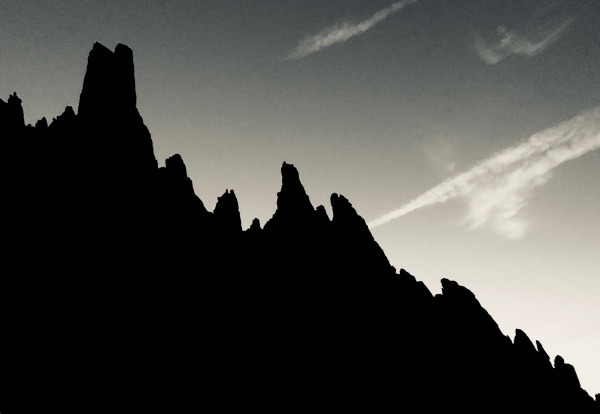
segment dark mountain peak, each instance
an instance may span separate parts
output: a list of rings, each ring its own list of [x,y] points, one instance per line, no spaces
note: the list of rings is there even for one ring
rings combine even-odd
[[[432,294],[425,284],[421,281],[417,281],[415,277],[404,269],[400,269],[398,276],[401,285],[405,290],[409,291],[411,295],[415,298],[417,298],[426,303],[433,298]]]
[[[314,218],[314,209],[306,192],[300,180],[298,171],[293,164],[288,164],[284,161],[281,168],[282,182],[281,190],[277,194],[277,209],[273,216],[265,225],[265,230],[280,230],[293,228],[297,230],[301,230],[306,229],[306,225],[312,223]]]
[[[45,117],[43,117],[43,118],[37,121],[35,125],[36,130],[37,129],[46,130],[48,129],[48,125],[47,121]]]
[[[165,167],[167,172],[172,179],[177,180],[184,180],[188,178],[187,173],[186,167],[180,154],[175,154],[165,160]]]
[[[451,298],[458,301],[463,301],[467,303],[471,302],[471,303],[475,302],[480,305],[474,294],[468,289],[460,285],[456,282],[445,278],[441,279],[442,289],[442,295],[447,298]]]
[[[97,42],[89,55],[80,98],[77,118],[79,133],[86,135],[88,141],[82,144],[89,146],[95,159],[90,163],[95,170],[106,163],[110,163],[113,181],[111,188],[120,188],[120,192],[127,192],[127,180],[133,180],[144,186],[149,185],[149,181],[156,172],[158,165],[154,154],[151,136],[136,107],[135,75],[132,49],[119,43],[113,52]]]
[[[277,199],[278,210],[281,206],[284,212],[287,209],[294,209],[298,213],[303,214],[301,213],[310,214],[314,209],[306,192],[300,180],[299,173],[293,164],[288,164],[284,161],[281,168],[282,182],[282,186],[281,190],[278,194],[278,201]]]
[[[175,210],[180,209],[179,213],[174,214],[180,214],[179,220],[186,218],[190,221],[194,215],[204,220],[206,215],[212,215],[205,207],[203,203],[198,196],[194,192],[192,180],[187,176],[187,172],[185,164],[182,158],[179,154],[175,154],[165,160],[165,167],[159,168],[159,187],[163,202],[170,206],[169,208]]]
[[[333,193],[330,197],[330,199],[333,215],[332,222],[339,226],[347,226],[351,227],[355,230],[359,228],[361,232],[370,234],[370,230],[369,230],[365,220],[358,214],[348,199],[342,195],[338,195],[337,193]]]
[[[18,106],[21,106],[22,102],[22,100],[18,97],[16,92],[12,92],[14,93],[10,95],[9,94],[8,105]]]
[[[251,224],[251,225],[246,231],[253,233],[260,232],[261,230],[260,221],[258,218],[254,218]]]
[[[324,206],[323,205],[319,205],[316,209],[316,221],[321,225],[325,225],[330,222],[330,220],[328,216]]]
[[[299,173],[293,164],[289,164],[284,161],[281,168],[282,182],[282,186],[289,185],[301,185],[299,177]]]
[[[580,383],[574,367],[570,364],[565,363],[563,358],[559,355],[555,356],[554,364],[555,370],[561,382],[569,387],[576,388],[580,388]]]
[[[544,360],[550,360],[550,358],[540,342],[537,339],[536,341],[536,347],[538,352],[542,357],[543,355]]]
[[[103,115],[107,110],[113,96],[113,86],[111,82],[114,75],[113,60],[113,52],[97,41],[88,55],[88,61],[79,103],[78,112],[79,116],[91,116],[98,115],[99,110]]]
[[[538,364],[546,370],[551,370],[552,368],[552,364],[551,364],[549,355],[547,353],[540,342],[536,340],[537,356],[537,361],[539,361]]]
[[[354,220],[358,217],[357,213],[350,202],[342,195],[338,195],[337,193],[333,193],[330,197],[331,206],[332,206],[333,217],[332,221],[345,221]]]
[[[217,221],[217,226],[223,231],[229,233],[238,233],[242,231],[241,219],[237,199],[233,190],[226,190],[224,194],[220,198],[219,196],[213,213],[215,218]]]
[[[90,55],[93,54],[103,54],[108,55],[113,53],[107,47],[102,44],[96,41],[93,45],[91,52],[90,50]]]
[[[25,127],[24,114],[22,106],[22,100],[18,97],[16,92],[15,92],[8,97],[7,103],[0,99],[0,128],[6,129],[8,133],[12,134],[18,130]]]
[[[407,271],[406,270],[402,268],[399,273],[400,278],[410,282],[414,282],[415,283],[417,282],[415,277]]]
[[[332,222],[339,226],[348,226],[354,229],[360,229],[361,232],[368,232],[370,235],[366,222],[356,211],[347,198],[342,195],[338,195],[337,193],[333,193],[330,197],[330,199],[333,215]]]
[[[516,331],[514,342],[515,349],[519,352],[523,354],[529,355],[533,355],[537,353],[535,348],[532,342],[525,332],[517,328]]]
[[[135,73],[133,56],[133,52],[129,47],[119,43],[116,47],[114,52],[115,62],[115,67],[118,74],[116,77],[116,89],[121,92],[120,98],[124,100],[122,103],[124,108],[135,108],[137,103],[136,89],[135,84]]]
[[[76,116],[72,107],[71,106],[67,106],[61,115],[56,118],[54,118],[48,128],[52,131],[58,131],[62,132],[67,129],[73,128],[75,124]]]
[[[119,43],[118,43],[115,48],[114,52],[115,56],[121,56],[125,58],[129,63],[133,63],[133,52],[131,48],[130,48],[126,45]]]
[[[88,62],[78,108],[78,116],[95,119],[109,115],[114,116],[136,109],[136,98],[134,72],[133,53],[131,49],[121,44],[117,45],[114,53],[99,43],[95,43],[93,48],[88,57]]]
[[[448,319],[450,324],[453,324],[457,330],[472,338],[476,336],[478,340],[485,341],[494,346],[503,347],[508,344],[511,340],[506,341],[498,325],[481,304],[470,290],[454,281],[444,278],[441,280],[442,288],[442,295],[436,295],[436,299],[441,303],[446,314],[444,317]]]
[[[344,196],[333,193],[330,198],[333,215],[331,222],[335,235],[335,241],[338,249],[342,250],[347,257],[352,257],[354,262],[354,266],[360,267],[367,266],[371,266],[378,269],[377,272],[382,272],[383,274],[396,273],[395,269],[391,266],[383,251],[374,239],[365,221],[356,211],[352,205]]]

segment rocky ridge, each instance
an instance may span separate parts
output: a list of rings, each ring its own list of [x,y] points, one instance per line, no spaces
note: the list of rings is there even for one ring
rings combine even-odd
[[[151,136],[137,109],[132,49],[119,43],[114,52],[96,42],[89,56],[77,113],[70,106],[49,124],[44,117],[33,126],[25,124],[22,103],[15,92],[5,102],[0,99],[0,129],[5,145],[4,179],[7,204],[5,236],[11,243],[6,256],[13,265],[6,287],[21,311],[8,315],[18,333],[19,360],[67,373],[51,379],[65,386],[51,398],[63,404],[69,399],[64,387],[77,387],[91,401],[98,398],[97,387],[110,381],[112,391],[102,391],[108,400],[122,394],[118,387],[127,387],[127,397],[140,406],[149,399],[174,411],[174,400],[202,408],[219,402],[224,408],[259,407],[266,409],[314,408],[393,409],[476,412],[502,410],[517,412],[600,412],[600,393],[593,400],[580,386],[575,369],[557,355],[553,366],[541,343],[534,344],[519,328],[513,340],[503,334],[472,292],[453,281],[442,279],[443,294],[433,296],[425,285],[403,269],[398,272],[390,264],[362,218],[343,195],[331,194],[332,219],[321,205],[314,209],[294,165],[282,163],[282,185],[275,212],[262,228],[257,219],[244,231],[235,192],[227,189],[211,213],[196,195],[181,155],[172,155],[160,169],[153,152]],[[35,338],[44,338],[46,352],[38,353]],[[77,376],[89,380],[89,386],[78,385]]]

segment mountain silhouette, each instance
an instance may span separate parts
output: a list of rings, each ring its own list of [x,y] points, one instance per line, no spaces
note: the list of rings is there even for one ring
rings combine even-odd
[[[3,401],[18,399],[19,412],[34,400],[48,410],[87,412],[101,407],[111,411],[153,409],[169,412],[214,407],[221,411],[255,407],[271,411],[352,409],[361,412],[404,410],[408,412],[541,412],[600,413],[600,393],[593,399],[580,386],[575,369],[558,355],[552,363],[542,345],[517,328],[514,338],[506,337],[472,292],[452,280],[442,279],[442,294],[432,295],[425,285],[403,269],[392,267],[362,218],[343,195],[331,194],[332,218],[322,206],[314,207],[293,164],[281,164],[282,184],[274,214],[262,227],[257,218],[243,230],[235,190],[226,189],[211,213],[196,194],[182,157],[175,153],[159,169],[150,133],[137,109],[133,51],[120,43],[113,52],[97,42],[90,52],[77,112],[71,106],[49,123],[44,117],[33,126],[25,124],[22,102],[15,92],[0,104],[0,131],[4,145],[5,262],[5,375]],[[6,406],[2,413],[16,411]]]

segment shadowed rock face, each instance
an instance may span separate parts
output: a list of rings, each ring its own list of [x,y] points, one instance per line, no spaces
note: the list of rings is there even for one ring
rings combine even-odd
[[[15,374],[9,378],[40,377],[48,392],[47,407],[69,408],[75,394],[83,397],[85,409],[100,400],[112,408],[125,399],[136,412],[149,407],[174,412],[217,405],[238,410],[258,406],[279,411],[316,408],[376,412],[390,409],[420,412],[599,412],[600,394],[593,400],[580,386],[575,370],[558,355],[553,364],[539,341],[536,348],[524,332],[517,329],[513,344],[468,289],[449,279],[442,279],[442,294],[433,296],[427,287],[404,269],[396,272],[369,231],[365,221],[343,195],[331,194],[332,219],[321,205],[314,209],[294,165],[282,163],[282,185],[273,216],[262,229],[258,218],[243,232],[235,191],[226,189],[211,214],[196,194],[180,154],[165,159],[165,167],[158,168],[149,133],[137,109],[132,50],[119,44],[113,52],[96,42],[90,53],[77,115],[71,106],[49,124],[44,117],[33,126],[25,126],[21,100],[14,94],[0,104],[0,126],[8,154],[3,164],[7,214],[4,236],[8,241],[5,291],[10,299],[6,336]],[[31,154],[27,169],[16,154]],[[16,387],[30,389],[17,379]]]

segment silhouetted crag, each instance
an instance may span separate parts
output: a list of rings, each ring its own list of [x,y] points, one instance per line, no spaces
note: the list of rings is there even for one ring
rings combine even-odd
[[[282,163],[282,185],[274,215],[262,227],[257,219],[244,231],[235,192],[227,189],[210,213],[195,193],[181,155],[175,154],[159,169],[149,133],[137,109],[132,49],[119,44],[113,52],[96,42],[90,53],[77,113],[70,106],[49,125],[44,117],[33,126],[25,125],[22,104],[16,93],[0,103],[0,130],[3,140],[6,263],[4,292],[7,299],[5,360],[16,366],[3,400],[24,390],[47,390],[19,400],[21,410],[32,399],[51,409],[85,412],[100,407],[138,412],[150,408],[170,412],[219,406],[221,411],[255,408],[280,412],[300,410],[443,412],[600,412],[600,394],[593,400],[581,387],[574,368],[557,355],[553,366],[542,345],[519,330],[511,342],[469,290],[450,280],[442,279],[443,294],[433,296],[424,284],[404,270],[396,272],[350,202],[343,195],[331,195],[332,219],[322,205],[314,208],[293,165]]]

